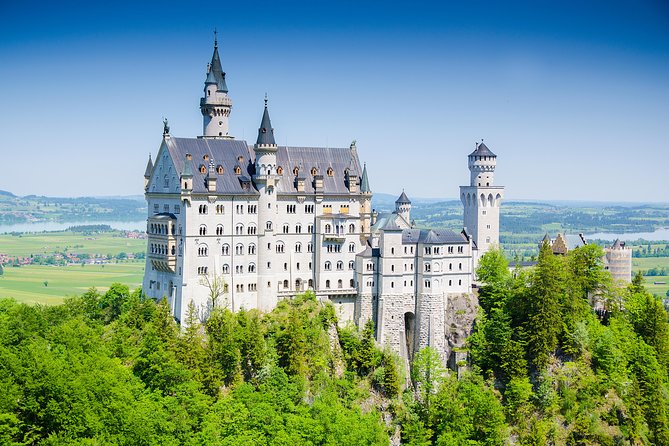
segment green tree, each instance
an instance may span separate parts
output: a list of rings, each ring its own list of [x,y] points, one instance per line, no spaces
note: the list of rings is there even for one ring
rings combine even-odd
[[[428,346],[421,349],[414,356],[411,368],[411,378],[419,400],[426,412],[429,412],[430,408],[431,399],[447,375],[446,370],[443,365],[439,353],[433,348]]]
[[[547,243],[543,243],[540,252],[538,261],[525,302],[525,316],[524,331],[527,342],[529,357],[532,363],[537,369],[541,369],[547,364],[549,356],[554,352],[558,344],[558,336],[561,332],[562,324],[560,305],[565,293],[565,285],[566,277],[564,273],[562,257],[555,256]]]

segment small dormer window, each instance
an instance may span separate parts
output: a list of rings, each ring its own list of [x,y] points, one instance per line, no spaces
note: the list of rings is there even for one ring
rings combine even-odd
[[[234,171],[236,175],[241,175],[241,170],[240,166],[235,166]]]
[[[333,170],[330,166],[327,170],[327,175],[330,177],[334,176],[333,175]]]
[[[209,155],[207,154],[206,153],[203,157],[204,162],[205,161],[208,161],[209,159]]]
[[[222,175],[223,173],[223,167],[220,165],[218,165],[216,169],[217,173],[217,174]]]
[[[186,159],[188,160],[192,160],[192,154],[188,153],[186,155]]]
[[[299,169],[298,167],[294,167],[293,172],[293,173],[296,177],[299,173]]]
[[[318,171],[316,167],[312,167],[311,171],[311,175],[313,176],[317,175]]]
[[[237,159],[237,160],[240,164],[244,163],[244,158],[243,156],[239,156]]]
[[[199,168],[199,170],[201,174],[205,174],[207,171],[206,166],[203,164],[201,164]]]
[[[283,169],[280,165],[277,169],[277,173],[278,175],[282,175],[283,173]]]

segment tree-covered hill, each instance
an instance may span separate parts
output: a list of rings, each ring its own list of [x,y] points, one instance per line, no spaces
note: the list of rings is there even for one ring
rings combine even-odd
[[[616,288],[601,266],[601,250],[590,245],[558,258],[544,248],[535,269],[509,273],[503,253],[494,251],[483,257],[478,273],[484,284],[480,290],[481,311],[469,343],[471,365],[460,377],[443,369],[438,353],[427,347],[416,354],[408,377],[396,356],[374,344],[374,326],[337,328],[334,307],[320,303],[310,294],[283,301],[272,312],[213,310],[205,322],[200,321],[201,312],[191,306],[185,329],[176,325],[165,302],[156,303],[116,283],[103,295],[93,289],[58,306],[31,306],[0,299],[0,445],[38,444],[199,445],[449,445],[669,445],[669,325],[664,307],[641,287],[638,277],[629,288]],[[607,310],[595,312],[589,302],[594,298]]]

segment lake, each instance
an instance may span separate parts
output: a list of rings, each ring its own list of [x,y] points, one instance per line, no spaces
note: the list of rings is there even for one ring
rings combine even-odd
[[[0,225],[0,233],[19,232],[33,232],[56,231],[62,231],[72,226],[93,225],[108,225],[114,229],[123,230],[138,230],[142,232],[146,230],[146,220],[132,221],[103,221],[85,221],[63,222],[55,222],[51,221],[47,222],[29,223],[14,224]]]
[[[619,239],[622,241],[632,241],[640,239],[643,239],[647,241],[664,241],[669,240],[669,228],[664,228],[651,232],[623,233],[610,233],[602,232],[591,234],[586,234],[585,237],[591,240],[597,239],[614,241],[615,239]]]

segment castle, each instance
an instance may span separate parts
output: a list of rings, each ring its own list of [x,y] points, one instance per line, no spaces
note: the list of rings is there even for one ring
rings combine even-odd
[[[418,229],[410,222],[411,203],[404,191],[397,201],[395,212],[380,216],[371,209],[372,194],[365,164],[361,166],[355,142],[344,148],[291,147],[277,146],[266,99],[256,142],[252,145],[231,136],[229,122],[232,105],[216,42],[200,103],[203,120],[203,136],[195,138],[172,137],[167,124],[154,162],[150,156],[145,173],[145,196],[148,204],[147,257],[143,289],[149,298],[167,298],[176,319],[183,322],[191,301],[204,317],[213,307],[254,308],[269,312],[279,301],[311,289],[320,300],[333,302],[341,322],[352,321],[361,326],[371,319],[375,322],[377,340],[407,359],[426,344],[436,347],[446,361],[453,345],[449,340],[448,313],[454,299],[470,296],[477,259],[499,240],[499,209],[505,189],[493,184],[496,157],[482,141],[468,157],[470,184],[459,189],[464,209],[464,229],[460,232]]]

